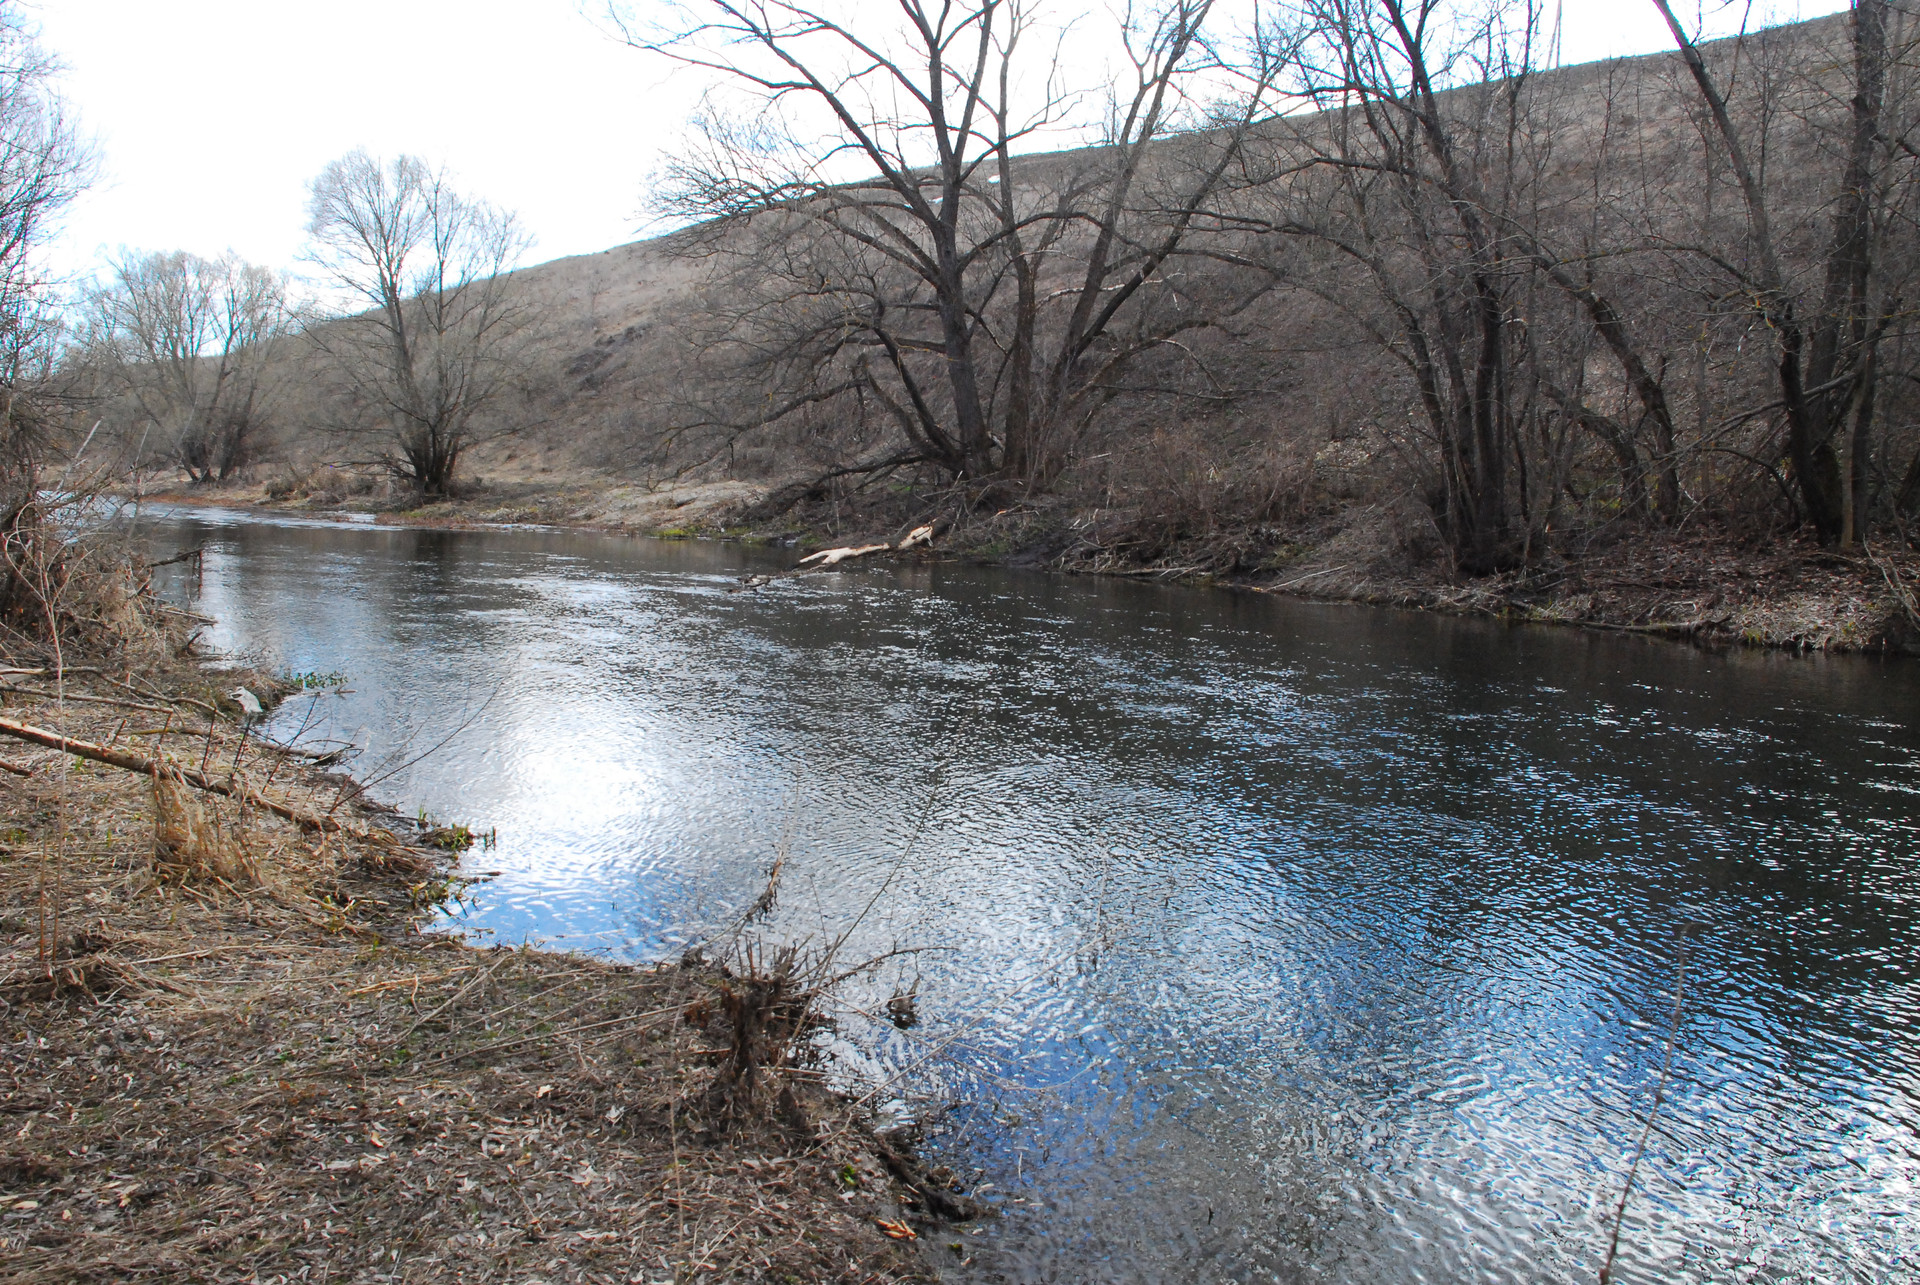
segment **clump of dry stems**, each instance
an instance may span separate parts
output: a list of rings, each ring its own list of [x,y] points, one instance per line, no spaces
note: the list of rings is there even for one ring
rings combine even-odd
[[[155,836],[155,871],[162,879],[180,884],[192,880],[210,882],[234,892],[261,885],[259,865],[248,844],[243,821],[223,819],[211,804],[204,804],[175,767],[163,767],[151,777]]]

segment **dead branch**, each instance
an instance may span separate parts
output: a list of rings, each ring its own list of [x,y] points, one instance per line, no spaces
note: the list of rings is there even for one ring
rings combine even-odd
[[[346,834],[366,842],[397,843],[390,835],[347,825],[333,817],[316,815],[269,798],[230,780],[222,781],[190,767],[181,766],[81,740],[11,720],[0,720],[0,733],[86,759],[151,777],[164,773],[175,773],[181,781],[205,792],[228,796],[265,810],[312,831]]]
[[[872,554],[891,550],[892,546],[885,543],[860,546],[840,547],[817,552],[801,559],[798,565],[804,567],[817,562],[819,568],[831,567],[843,561]]]

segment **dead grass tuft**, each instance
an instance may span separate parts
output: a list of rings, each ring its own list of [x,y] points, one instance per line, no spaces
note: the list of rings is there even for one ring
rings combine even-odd
[[[243,826],[223,818],[213,800],[190,787],[176,769],[162,769],[152,776],[154,832],[154,868],[157,876],[167,882],[179,884],[195,882],[218,886],[236,894],[262,885],[259,866],[249,846]]]
[[[749,942],[739,952],[742,969],[723,973],[714,984],[714,1003],[725,1020],[729,1043],[720,1051],[721,1065],[704,1098],[715,1119],[730,1124],[759,1117],[771,1104],[785,1124],[805,1128],[805,1119],[794,1096],[790,1071],[807,1048],[809,1036],[826,1022],[817,1008],[822,997],[818,966],[803,960],[800,948],[791,944],[770,949]]]

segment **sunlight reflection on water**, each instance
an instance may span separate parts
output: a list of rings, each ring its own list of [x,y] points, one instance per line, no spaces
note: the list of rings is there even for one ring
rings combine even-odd
[[[1695,651],[1662,643],[1205,592],[941,566],[867,567],[735,594],[737,576],[787,559],[734,546],[532,531],[460,532],[274,523],[198,509],[161,519],[160,540],[210,546],[197,608],[220,618],[216,641],[292,669],[346,672],[352,693],[290,701],[271,728],[369,743],[355,770],[391,802],[500,832],[468,930],[644,958],[667,956],[752,902],[777,851],[788,853],[777,931],[832,932],[882,889],[859,948],[924,947],[873,979],[866,1007],[918,977],[922,1025],[848,1045],[868,1074],[908,1074],[936,1151],[981,1175],[1003,1207],[960,1277],[985,1280],[1593,1280],[1620,1179],[1659,1074],[1683,932],[1689,990],[1673,1078],[1623,1235],[1622,1281],[1893,1280],[1912,1272],[1920,1238],[1916,1200],[1916,709],[1920,668],[1910,662]]]

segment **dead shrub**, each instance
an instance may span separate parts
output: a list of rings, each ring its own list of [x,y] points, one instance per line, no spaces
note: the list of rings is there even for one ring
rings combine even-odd
[[[740,949],[738,970],[728,970],[716,988],[715,1002],[729,1029],[729,1046],[715,1052],[721,1055],[720,1069],[705,1094],[709,1110],[724,1121],[759,1116],[771,1104],[792,1124],[804,1127],[804,1117],[788,1080],[780,1074],[804,1057],[809,1036],[827,1022],[817,1009],[823,993],[818,962],[805,958],[798,946],[789,945],[768,949],[752,943]]]
[[[1266,443],[1248,451],[1236,443],[1203,441],[1192,431],[1173,429],[1155,433],[1151,449],[1142,461],[1145,480],[1135,495],[1143,519],[1177,534],[1201,534],[1226,526],[1296,523],[1315,507],[1317,477],[1311,454],[1284,443]]]
[[[299,497],[307,492],[311,485],[312,469],[297,465],[289,465],[268,478],[264,488],[267,498],[274,500],[285,500]]]

